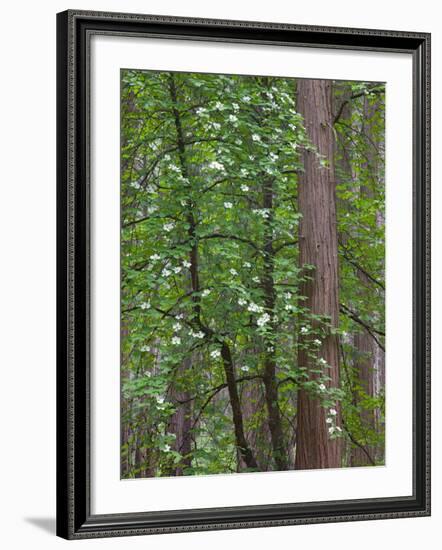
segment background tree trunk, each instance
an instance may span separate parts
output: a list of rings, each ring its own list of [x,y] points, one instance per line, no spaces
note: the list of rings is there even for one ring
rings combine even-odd
[[[300,265],[310,264],[316,268],[310,273],[311,279],[301,283],[300,295],[307,296],[304,304],[313,315],[325,315],[329,317],[332,326],[337,326],[339,313],[337,236],[334,167],[334,143],[332,105],[332,82],[323,80],[299,80],[298,85],[298,97],[297,108],[304,118],[307,135],[313,145],[317,148],[317,152],[304,150],[304,172],[300,174],[298,189],[298,206],[302,217],[299,230],[299,243]],[[304,389],[300,389],[298,393],[296,469],[340,467],[341,463],[341,449],[340,440],[330,440],[326,422],[326,412],[318,399]],[[339,364],[338,343],[336,335],[329,334],[323,341],[320,351],[320,355],[330,367],[326,372],[331,378],[330,385],[336,388],[339,384]],[[310,368],[317,368],[301,345],[299,351],[299,366]],[[321,163],[318,154],[326,161],[326,167]],[[310,379],[314,379],[316,375],[310,373]]]

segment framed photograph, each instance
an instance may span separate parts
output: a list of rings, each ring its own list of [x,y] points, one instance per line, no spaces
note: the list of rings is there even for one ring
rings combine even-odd
[[[430,164],[430,35],[420,33],[77,11],[60,12],[57,19],[58,265],[57,535],[70,539],[423,516],[430,514],[430,239],[429,216]]]

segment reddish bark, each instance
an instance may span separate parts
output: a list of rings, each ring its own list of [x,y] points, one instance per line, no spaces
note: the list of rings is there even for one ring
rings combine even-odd
[[[298,86],[298,111],[303,115],[307,134],[317,151],[304,150],[304,172],[299,175],[298,200],[299,210],[302,215],[299,231],[299,239],[300,265],[310,264],[315,266],[315,270],[310,273],[311,279],[302,283],[300,293],[307,298],[304,304],[312,314],[328,316],[333,327],[337,326],[339,311],[338,286],[338,267],[334,159],[334,143],[332,105],[332,82],[324,80],[300,80]],[[326,420],[326,412],[317,398],[305,389],[300,389],[298,393],[297,438],[295,468],[302,469],[341,467],[341,446],[339,440],[330,440]],[[323,341],[319,354],[331,368],[325,371],[331,378],[330,385],[336,388],[339,384],[339,358],[337,337],[330,333]],[[298,357],[299,367],[318,368],[300,345]],[[326,167],[321,164],[318,154],[326,161]],[[314,379],[317,375],[310,373],[310,379]]]

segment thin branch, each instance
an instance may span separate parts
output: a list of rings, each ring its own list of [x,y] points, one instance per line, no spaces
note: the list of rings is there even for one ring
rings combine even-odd
[[[382,282],[377,279],[367,271],[355,260],[351,256],[347,248],[340,242],[340,246],[341,246],[344,259],[347,261],[357,269],[362,272],[365,276],[375,284],[385,291],[385,286]]]
[[[385,352],[385,348],[384,346],[377,337],[376,334],[380,335],[385,337],[385,332],[380,331],[372,327],[365,322],[356,315],[356,313],[351,310],[343,304],[340,304],[340,311],[346,315],[354,321],[362,326],[371,336],[382,350]]]
[[[228,383],[224,383],[212,389],[212,392],[205,401],[201,407],[192,425],[191,430],[194,428],[202,415],[205,409],[213,398],[223,389],[228,387]],[[244,377],[236,379],[236,384],[247,380],[262,378],[263,377],[259,375],[252,376]]]
[[[254,248],[254,249],[259,251],[259,247],[252,241],[248,239],[236,236],[237,235],[232,235],[216,233],[212,233],[214,234],[204,235],[199,237],[199,240],[218,239],[224,239],[233,240],[245,243]]]
[[[374,460],[369,453],[364,445],[363,445],[357,441],[348,429],[345,422],[343,418],[342,419],[342,425],[347,435],[352,442],[354,444],[363,451],[372,466],[375,466],[376,464]]]
[[[342,115],[343,111],[345,107],[350,101],[366,95],[375,94],[381,94],[385,92],[384,87],[380,88],[374,88],[370,89],[368,92],[365,91],[354,94],[348,99],[342,102],[342,103],[334,119],[333,123],[336,124],[339,120]]]

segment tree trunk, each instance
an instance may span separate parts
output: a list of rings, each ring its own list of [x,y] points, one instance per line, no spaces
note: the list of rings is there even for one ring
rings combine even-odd
[[[324,80],[300,80],[298,84],[298,112],[303,115],[307,134],[318,152],[304,150],[304,172],[299,176],[298,193],[298,201],[299,211],[302,215],[299,230],[299,242],[300,266],[307,264],[315,265],[315,269],[310,273],[312,279],[304,281],[301,285],[300,294],[306,297],[304,304],[313,315],[327,316],[334,328],[338,325],[339,306],[338,291],[338,263],[334,163],[334,143],[332,105],[332,82]],[[330,440],[326,420],[326,413],[319,400],[303,388],[298,391],[297,438],[295,469],[333,468],[341,466],[341,449],[340,440]],[[336,335],[328,334],[320,347],[320,355],[330,367],[324,372],[331,377],[330,386],[335,387],[339,386],[339,364],[338,343]],[[298,361],[300,367],[318,368],[301,345],[299,349]],[[317,153],[326,161],[326,166],[320,163]],[[315,379],[316,375],[310,372],[310,380]],[[303,338],[301,344],[307,341]]]
[[[189,392],[182,387],[183,383],[181,382],[172,384],[170,398],[176,409],[169,422],[168,432],[175,434],[174,450],[180,453],[183,457],[179,465],[173,468],[169,475],[182,476],[185,468],[191,466],[192,436],[191,438],[192,418],[192,403]],[[184,373],[190,369],[192,358],[186,357],[176,372],[178,378]]]
[[[257,465],[251,449],[247,442],[244,431],[243,420],[233,361],[230,348],[226,342],[218,340],[221,345],[221,353],[232,412],[236,444],[247,467],[253,469],[257,469]],[[188,238],[193,243],[189,254],[191,281],[193,308],[195,320],[207,337],[215,336],[211,328],[202,324],[200,297],[197,293],[200,291],[198,256],[197,223],[191,204],[187,204]],[[177,137],[177,144],[182,174],[187,180],[190,175],[186,159],[186,153],[185,142],[181,119],[177,106],[177,90],[173,74],[169,74],[169,89],[171,100],[173,105],[172,109]]]
[[[265,397],[268,414],[268,422],[272,445],[273,457],[277,470],[287,470],[288,466],[286,445],[285,445],[281,418],[278,400],[278,388],[276,376],[276,363],[273,339],[266,339],[265,344],[266,348],[264,364],[264,372],[263,379],[265,391]],[[263,207],[269,212],[269,216],[265,219],[264,240],[264,275],[262,283],[266,309],[272,317],[271,323],[273,334],[276,330],[274,318],[274,314],[276,295],[273,276],[274,268],[273,227],[273,183],[272,179],[267,179],[263,186]]]

